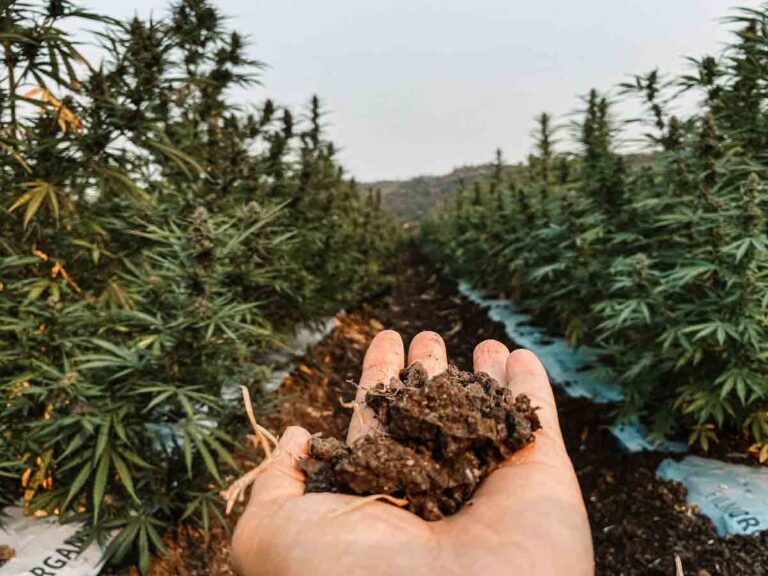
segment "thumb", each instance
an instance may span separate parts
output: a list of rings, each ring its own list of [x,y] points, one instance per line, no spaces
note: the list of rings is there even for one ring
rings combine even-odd
[[[298,466],[298,461],[308,456],[308,443],[311,436],[306,429],[296,426],[292,426],[287,428],[280,438],[270,461],[266,462],[264,471],[259,474],[254,481],[251,490],[250,508],[256,503],[270,500],[281,497],[301,496],[304,492],[304,475]]]

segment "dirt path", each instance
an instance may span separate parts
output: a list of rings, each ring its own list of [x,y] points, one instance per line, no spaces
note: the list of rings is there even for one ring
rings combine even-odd
[[[682,488],[655,480],[654,470],[663,455],[630,455],[622,453],[608,431],[607,408],[560,396],[557,403],[567,444],[585,496],[593,532],[599,575],[675,575],[675,554],[681,558],[685,575],[768,576],[768,536],[719,539],[711,523],[686,504]],[[400,331],[406,343],[423,328],[437,331],[444,336],[451,361],[463,368],[471,368],[472,351],[476,343],[488,338],[498,339],[514,349],[500,324],[490,321],[483,311],[458,294],[455,283],[443,277],[415,251],[404,254],[398,268],[398,282],[389,296],[360,310],[340,317],[334,331],[322,341],[283,384],[278,397],[278,409],[265,421],[277,434],[287,425],[298,424],[312,431],[343,438],[352,411],[342,405],[351,400],[365,350],[372,337],[384,327]],[[153,574],[231,574],[226,565],[226,538],[220,532],[208,546],[201,545],[197,536],[191,537],[192,547],[174,542],[170,559],[155,563]]]

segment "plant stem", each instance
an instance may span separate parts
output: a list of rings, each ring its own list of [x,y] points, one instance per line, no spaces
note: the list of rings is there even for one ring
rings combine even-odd
[[[8,77],[8,88],[10,105],[11,121],[11,137],[15,138],[17,126],[16,105],[16,92],[15,67],[11,45],[10,39],[7,38],[4,42],[4,48]],[[5,10],[4,25],[4,32],[9,35],[12,30],[12,24],[11,7],[9,6]]]

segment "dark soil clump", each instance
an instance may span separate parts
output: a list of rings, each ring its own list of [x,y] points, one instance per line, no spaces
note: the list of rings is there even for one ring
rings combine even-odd
[[[534,432],[541,426],[535,411],[526,395],[517,396],[484,373],[463,372],[453,366],[442,374],[429,380],[422,365],[415,364],[388,383],[380,383],[367,392],[366,404],[373,409],[383,427],[383,432],[361,438],[350,447],[333,438],[314,437],[310,443],[310,458],[302,463],[307,475],[306,492],[340,492],[364,496],[383,494],[407,500],[407,509],[427,520],[436,520],[454,513],[469,499],[480,482],[514,452],[534,441]]]

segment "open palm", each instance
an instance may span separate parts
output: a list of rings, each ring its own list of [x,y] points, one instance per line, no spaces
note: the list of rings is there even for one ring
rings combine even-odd
[[[447,575],[550,575],[587,576],[594,573],[590,532],[582,496],[561,435],[553,394],[544,368],[534,354],[524,350],[509,351],[502,343],[490,340],[478,345],[474,353],[474,368],[509,386],[516,394],[528,394],[539,415],[543,428],[536,433],[536,442],[516,453],[481,484],[470,502],[455,515],[436,522],[427,522],[407,511],[377,501],[342,514],[333,514],[360,497],[335,494],[304,494],[304,481],[296,461],[307,456],[309,432],[297,426],[285,430],[272,463],[253,485],[251,499],[238,524],[232,544],[232,564],[242,576],[322,576]],[[367,389],[398,374],[405,364],[404,346],[398,333],[384,330],[375,337],[366,354],[357,399],[361,417],[352,418],[347,441],[351,443],[377,427],[374,415],[363,403]],[[411,342],[407,363],[421,362],[431,377],[447,369],[447,356],[443,340],[433,332],[422,332]]]

